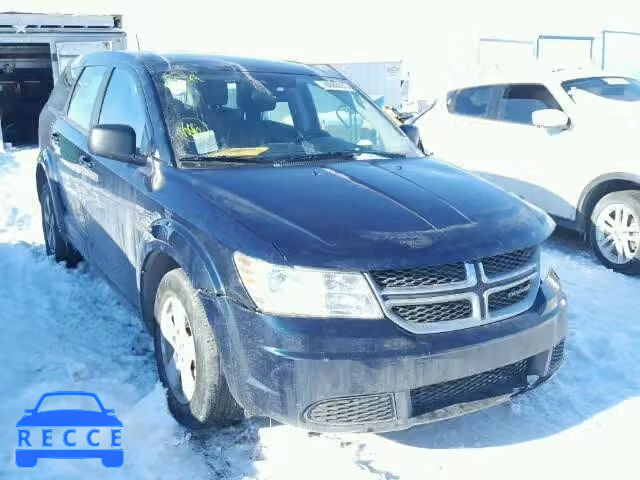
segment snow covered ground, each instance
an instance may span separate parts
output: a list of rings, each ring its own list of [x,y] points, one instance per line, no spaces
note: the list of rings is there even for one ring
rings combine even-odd
[[[236,427],[207,435],[190,435],[169,416],[155,367],[151,342],[134,312],[122,305],[107,285],[86,264],[70,272],[45,256],[33,178],[37,150],[14,150],[0,156],[0,405],[0,478],[31,479],[85,478],[170,479],[192,478],[306,480],[427,479],[596,478],[639,478],[637,452],[640,417],[640,279],[615,274],[598,265],[571,234],[555,234],[545,249],[545,259],[556,266],[570,300],[570,335],[565,365],[551,382],[513,402],[461,418],[385,435],[314,435],[283,425],[270,426],[268,420],[251,419]],[[107,408],[113,408],[124,424],[125,465],[120,469],[104,469],[98,460],[41,460],[34,469],[18,469],[13,462],[17,442],[15,423],[43,392],[55,390],[84,390],[97,392]]]

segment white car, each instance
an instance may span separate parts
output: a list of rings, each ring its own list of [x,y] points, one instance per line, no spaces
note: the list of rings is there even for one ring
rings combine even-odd
[[[630,78],[580,72],[559,71],[542,73],[513,75],[502,74],[450,90],[432,109],[412,120],[419,129],[424,146],[438,157],[477,173],[550,213],[560,225],[581,232],[590,242],[598,258],[608,267],[624,273],[640,273],[640,81]]]

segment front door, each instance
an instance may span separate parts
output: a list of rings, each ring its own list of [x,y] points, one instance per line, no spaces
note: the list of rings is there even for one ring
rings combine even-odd
[[[561,106],[546,87],[540,84],[515,84],[503,86],[498,98],[493,131],[488,134],[487,138],[493,145],[495,167],[485,175],[488,179],[557,217],[571,219],[575,218],[575,204],[563,194],[563,185],[571,181],[572,170],[576,167],[573,162],[571,125],[564,128],[547,129],[534,126],[532,122],[532,116],[535,111],[546,109],[562,110]]]
[[[96,182],[91,199],[86,205],[87,211],[87,231],[90,238],[90,254],[93,261],[108,278],[132,302],[137,302],[136,264],[138,232],[136,226],[136,190],[144,187],[144,177],[141,171],[142,167],[112,159],[93,155],[94,164],[93,171],[96,177]],[[122,68],[114,68],[111,74],[105,92],[97,122],[99,124],[118,124],[131,126],[136,133],[137,148],[139,153],[148,153],[150,130],[143,92],[135,72]]]

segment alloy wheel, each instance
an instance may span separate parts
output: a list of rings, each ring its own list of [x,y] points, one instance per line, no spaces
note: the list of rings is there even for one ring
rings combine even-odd
[[[191,400],[195,391],[196,383],[196,354],[192,328],[185,307],[177,296],[172,293],[166,296],[161,306],[159,323],[161,338],[161,349],[164,371],[172,393],[179,403],[188,404]]]
[[[632,261],[636,256],[640,247],[640,220],[632,210],[626,205],[622,203],[615,203],[606,206],[599,214],[596,220],[596,240],[598,248],[604,257],[611,262],[618,265],[626,264]]]

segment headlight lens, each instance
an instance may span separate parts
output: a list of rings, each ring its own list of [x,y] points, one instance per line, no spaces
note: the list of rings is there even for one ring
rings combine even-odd
[[[382,318],[383,314],[369,285],[361,273],[343,272],[276,265],[235,252],[234,261],[243,285],[258,308],[265,313],[288,316],[338,317],[369,319]]]

